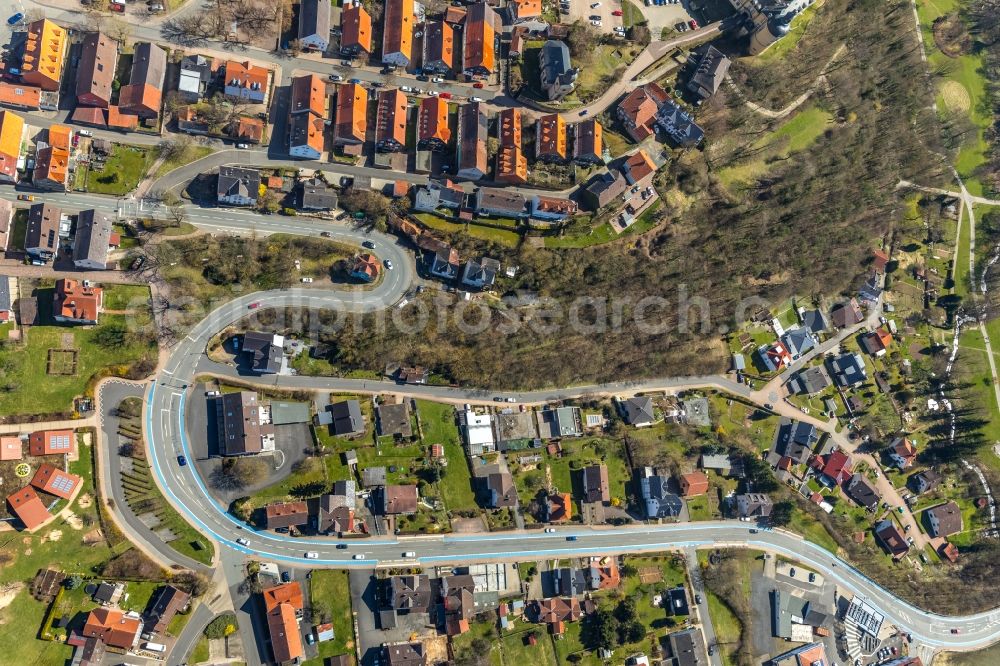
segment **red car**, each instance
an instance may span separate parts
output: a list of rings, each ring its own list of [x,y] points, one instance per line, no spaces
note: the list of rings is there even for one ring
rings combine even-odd
[[[119,13],[125,13],[125,5],[123,4],[111,3],[110,6],[111,11]]]
[[[477,89],[482,89],[485,87],[483,83],[481,82],[477,82],[473,84],[473,87]]]
[[[438,96],[443,99],[452,99],[452,94],[448,92],[443,92],[438,95]]]
[[[622,16],[623,14],[622,10],[614,10],[612,13],[613,16]]]
[[[253,302],[248,305],[248,309],[256,309],[260,306],[260,302]]]
[[[692,30],[696,30],[700,27],[699,26],[697,22],[698,21],[691,19],[688,24],[689,26]]]

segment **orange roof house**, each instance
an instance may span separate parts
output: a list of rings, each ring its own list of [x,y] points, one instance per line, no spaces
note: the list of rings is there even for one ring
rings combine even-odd
[[[76,280],[64,278],[56,281],[54,300],[53,317],[57,322],[66,323],[97,324],[99,312],[103,309],[103,289],[95,286],[85,286]]]
[[[281,604],[286,603],[291,605],[295,610],[300,611],[303,609],[303,594],[299,582],[290,582],[262,590],[265,606],[265,610],[269,612]]]
[[[248,61],[240,62],[228,59],[225,64],[224,79],[225,83],[224,92],[227,96],[239,99],[244,99],[252,102],[261,103],[266,99],[268,84],[268,69],[252,64]]]
[[[695,471],[681,476],[680,485],[682,496],[687,497],[692,497],[705,494],[709,487],[708,477],[703,472]]]
[[[328,115],[326,85],[319,76],[312,74],[294,78],[291,86],[289,154],[295,157],[310,159],[319,159],[324,149],[326,120]]]
[[[378,95],[376,122],[376,149],[383,152],[393,152],[400,151],[405,148],[406,134],[407,96],[397,89],[380,91]]]
[[[639,183],[642,184],[656,171],[656,167],[648,155],[644,150],[640,149],[635,153],[628,157],[622,166],[622,170],[628,183],[632,185]]]
[[[350,273],[352,277],[368,282],[373,282],[378,276],[381,270],[381,265],[378,260],[374,255],[365,253],[358,256]]]
[[[72,128],[67,125],[52,125],[48,128],[47,137],[47,143],[54,147],[68,151],[70,147]]]
[[[158,118],[161,106],[162,94],[167,64],[167,54],[163,49],[149,42],[138,42],[134,48],[133,61],[128,85],[121,87],[119,97],[119,107],[124,111],[146,118]]]
[[[372,20],[370,15],[359,2],[355,4],[346,3],[341,14],[341,28],[340,53],[346,56],[355,56],[361,54],[367,57],[371,52],[372,44]]]
[[[507,145],[500,148],[497,154],[496,172],[494,180],[499,183],[514,185],[522,185],[527,183],[527,159],[524,155],[519,145]]]
[[[101,31],[87,33],[84,38],[77,71],[76,90],[77,102],[81,105],[106,109],[110,103],[119,53],[119,43]]]
[[[454,29],[449,23],[442,21],[433,21],[426,24],[424,35],[424,42],[422,68],[425,73],[431,73],[446,74],[452,71],[454,67]]]
[[[27,531],[34,531],[52,517],[48,510],[41,501],[34,488],[27,486],[6,497],[11,510],[24,524]]]
[[[454,26],[459,26],[463,24],[466,18],[467,12],[466,8],[463,6],[459,6],[449,5],[446,11],[444,21]]]
[[[100,638],[106,645],[125,650],[131,649],[138,643],[142,625],[141,618],[137,615],[128,615],[119,610],[110,608],[97,608],[89,613],[82,633],[86,637]]]
[[[36,86],[45,91],[57,91],[60,85],[66,46],[66,30],[49,20],[42,19],[31,23],[28,27],[23,58],[21,66],[21,79],[25,84]]]
[[[16,114],[8,110],[1,110],[0,115],[0,181],[15,182],[17,178],[17,164],[20,154],[25,125],[24,120]]]
[[[33,173],[33,185],[39,188],[58,191],[65,190],[66,186],[68,173],[69,150],[55,147],[50,145],[37,151],[35,166]]]
[[[463,71],[467,76],[477,78],[484,78],[488,76],[495,70],[496,64],[495,42],[496,34],[497,16],[494,10],[485,1],[468,7],[464,30]]]
[[[73,430],[67,429],[63,430],[49,430],[32,432],[29,436],[29,454],[34,456],[70,454],[75,450],[75,434]]]
[[[384,23],[383,30],[382,63],[406,68],[412,60],[412,44],[414,23],[414,0],[386,0],[384,4]]]
[[[421,102],[418,120],[418,146],[423,149],[442,150],[446,147],[451,137],[451,132],[448,121],[448,105],[446,101],[437,97],[426,97]]]
[[[118,105],[110,105],[107,109],[107,124],[109,128],[127,130],[133,130],[137,128],[138,124],[138,116],[134,114],[125,112]]]
[[[536,159],[543,161],[565,161],[567,157],[567,136],[565,120],[560,114],[548,114],[536,120]]]
[[[39,490],[64,499],[71,499],[74,493],[82,482],[81,477],[66,472],[48,463],[44,463],[39,467],[31,480],[30,484]]]
[[[303,595],[298,582],[291,582],[266,589],[262,591],[274,658],[277,663],[284,663],[304,656],[298,624],[298,617],[303,608]]]
[[[570,493],[554,493],[547,496],[547,512],[548,522],[564,522],[572,519],[572,501]]]
[[[15,436],[2,436],[0,439],[0,461],[20,460],[23,456],[22,444],[20,438]]]
[[[235,122],[231,124],[229,131],[231,136],[238,140],[259,143],[263,140],[264,126],[264,122],[262,119],[245,116],[240,116]]]
[[[622,121],[632,138],[639,142],[655,133],[653,127],[656,115],[660,105],[664,104],[669,98],[668,94],[657,83],[649,83],[634,90],[621,101],[616,110],[617,117]]]
[[[541,16],[542,12],[542,4],[541,0],[514,0],[513,5],[515,18],[520,20],[534,17]]]
[[[498,119],[498,126],[499,142],[500,146],[513,146],[520,147],[521,143],[522,127],[522,122],[520,109],[516,108],[510,108],[500,111]]]
[[[579,123],[575,127],[575,137],[573,159],[580,163],[588,163],[599,164],[603,163],[603,127],[595,118]]]
[[[14,84],[6,82],[0,82],[0,105],[10,106],[32,110],[36,110],[40,108],[41,96],[41,88],[22,84]]]
[[[359,145],[364,143],[367,129],[368,92],[365,88],[356,84],[340,85],[338,90],[334,124],[333,137],[334,144],[339,146],[350,145]]]

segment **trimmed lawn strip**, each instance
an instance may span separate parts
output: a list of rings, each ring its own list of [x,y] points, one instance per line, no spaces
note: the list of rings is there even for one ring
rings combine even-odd
[[[318,656],[305,662],[306,665],[317,666],[323,663],[325,658],[343,654],[350,654],[353,661],[354,647],[354,639],[353,618],[351,606],[351,597],[347,570],[313,570],[310,581],[310,595],[313,611],[319,616],[314,619],[315,623],[330,622],[334,625],[334,640],[317,643]]]

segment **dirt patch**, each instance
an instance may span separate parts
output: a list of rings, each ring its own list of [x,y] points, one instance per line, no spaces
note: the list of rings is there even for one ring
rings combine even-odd
[[[93,502],[91,496],[88,494],[82,494],[77,500],[77,506],[82,509],[89,508]]]
[[[77,530],[82,530],[83,526],[81,518],[77,515],[70,511],[66,511],[68,512],[64,512],[62,516],[64,520],[72,529]]]
[[[56,530],[53,530],[46,535],[46,539],[53,542],[58,541],[62,538],[63,534],[62,530]]]
[[[16,582],[14,583],[6,584],[0,587],[0,609],[5,608],[11,604],[19,592],[24,588],[24,584],[20,582]]]
[[[958,14],[952,13],[941,17],[934,22],[932,29],[935,44],[946,56],[956,58],[970,52],[972,44],[972,40],[968,33],[964,24]]]
[[[966,88],[961,84],[956,81],[950,80],[941,82],[939,86],[939,92],[945,105],[949,111],[958,112],[968,112],[971,106],[971,98]]]

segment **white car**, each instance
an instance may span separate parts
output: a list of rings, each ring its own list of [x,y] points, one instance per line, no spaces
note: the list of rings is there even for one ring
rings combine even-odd
[[[244,538],[238,538],[237,537],[236,542],[237,543],[244,546],[248,546],[249,544],[248,540]]]
[[[435,97],[439,95],[439,91],[434,90],[430,90],[426,92],[428,93],[427,94],[431,96],[435,96]]]
[[[475,96],[469,98],[469,101],[474,103],[483,102],[483,99],[479,97]]]
[[[80,136],[88,137],[92,137],[93,135],[92,131],[84,129],[80,129],[75,132]]]
[[[328,77],[330,81],[338,82],[343,80],[343,76],[342,76],[338,74],[332,74]]]
[[[390,262],[392,261],[387,259],[384,261],[384,265],[387,270],[393,270],[394,267],[392,262]]]
[[[354,554],[353,557],[354,560],[360,560],[364,559],[365,556],[363,554],[357,553],[359,554]]]
[[[305,558],[310,559],[318,559],[319,557],[319,553],[314,551],[310,551],[305,553]]]
[[[602,22],[598,20],[593,20],[592,19],[591,24],[596,27],[600,27],[602,26]]]
[[[416,553],[412,551],[406,551],[401,555],[405,558],[412,558],[416,557]]]
[[[414,92],[414,88],[407,86],[402,86],[401,85],[400,90],[404,92],[410,93]]]
[[[444,82],[444,78],[440,77],[435,77],[430,80],[434,83],[438,83],[439,84]]]
[[[235,145],[237,149],[248,149],[250,148],[249,144],[243,143],[239,143]]]
[[[315,280],[311,277],[305,277],[301,278],[301,283],[305,283],[308,284],[313,282]]]
[[[555,533],[557,529],[550,527],[549,528],[545,528],[544,532],[547,533]]]
[[[205,396],[208,397],[218,397],[222,394],[219,391],[215,390],[210,390],[205,392]]]

